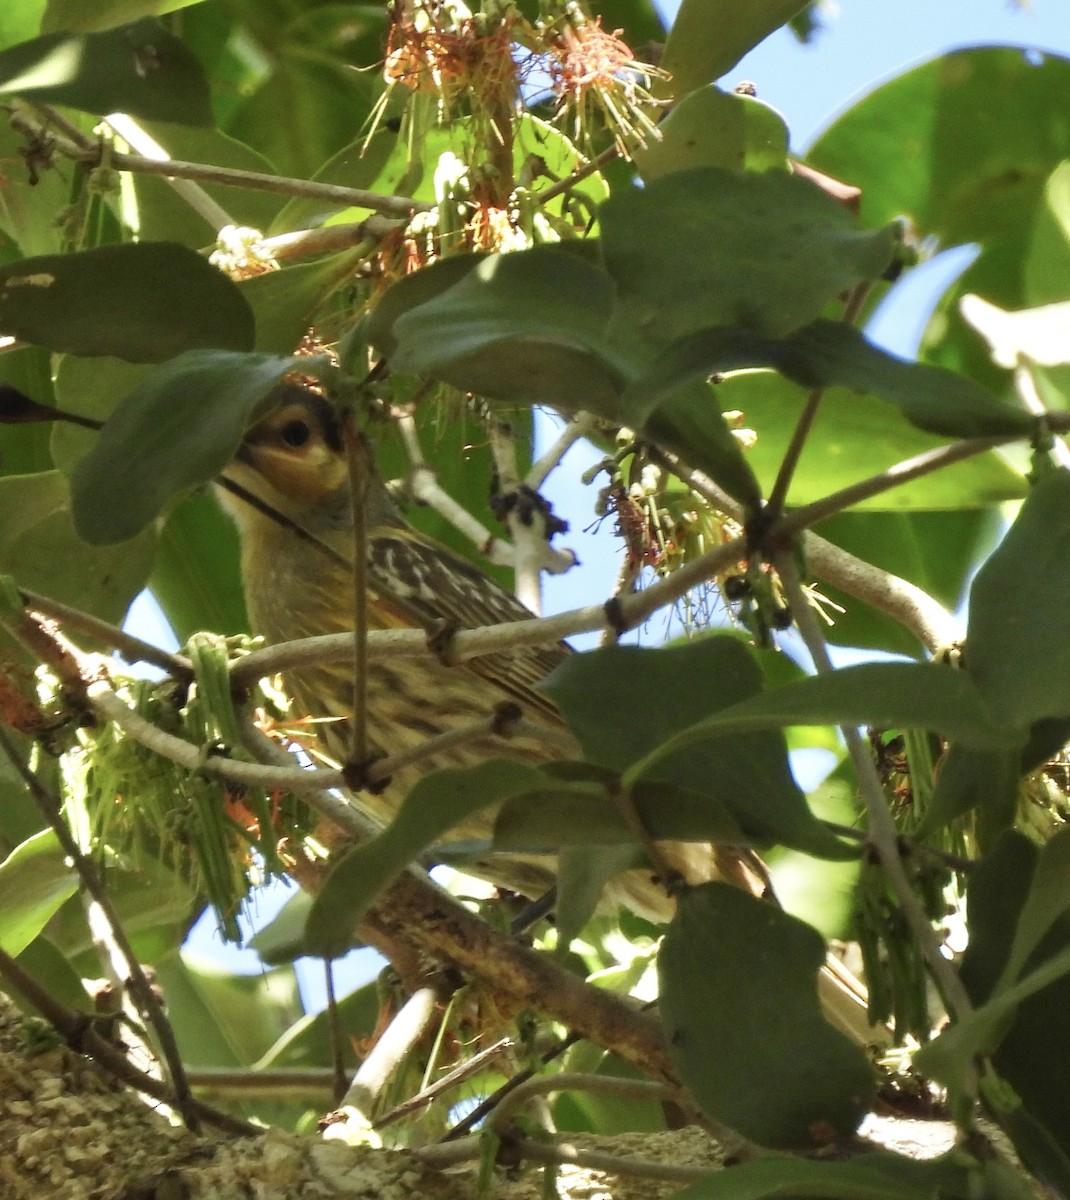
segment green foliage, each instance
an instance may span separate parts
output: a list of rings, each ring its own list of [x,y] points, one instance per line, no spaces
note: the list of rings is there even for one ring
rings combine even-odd
[[[686,1197],[859,1196],[875,1200],[1024,1195],[1030,1184],[976,1140],[975,1101],[1002,1126],[1034,1180],[1070,1194],[1065,1014],[1070,988],[1067,792],[1049,763],[1070,738],[1070,475],[1060,443],[1070,409],[1070,61],[999,47],[953,51],[875,87],[832,124],[801,167],[790,160],[788,121],[764,103],[716,85],[752,46],[787,23],[807,37],[815,13],[799,0],[683,0],[656,72],[634,62],[638,41],[662,36],[646,0],[480,9],[413,1],[389,8],[292,0],[111,0],[91,6],[48,0],[0,12],[0,94],[13,115],[0,136],[0,534],[0,842],[0,944],[43,988],[79,1012],[99,963],[72,872],[37,805],[64,810],[103,878],[136,952],[156,968],[184,1054],[199,1066],[323,1066],[332,1022],[303,1012],[290,963],[301,954],[341,955],[367,916],[406,946],[407,981],[428,951],[375,907],[393,879],[435,861],[494,875],[502,862],[556,880],[556,924],[533,926],[539,978],[490,983],[456,950],[478,981],[397,1075],[415,1091],[441,1066],[443,1047],[482,1046],[578,971],[621,993],[647,996],[656,957],[667,1054],[700,1111],[764,1147],[805,1152],[856,1130],[881,1077],[817,1000],[827,935],[860,942],[874,1008],[926,1041],[914,1064],[947,1090],[965,1146],[929,1164],[883,1154],[848,1163],[781,1156],[747,1163],[684,1190]],[[530,468],[535,408],[577,417],[605,456],[599,512],[623,538],[622,591],[602,612],[619,635],[645,616],[628,594],[636,581],[701,625],[715,591],[743,628],[655,649],[618,644],[570,656],[548,679],[524,639],[460,668],[489,676],[509,661],[509,698],[561,712],[563,748],[539,761],[498,758],[422,775],[382,832],[350,848],[248,760],[241,706],[299,730],[305,714],[227,674],[250,648],[223,639],[247,631],[235,532],[206,492],[292,373],[313,381],[343,418],[346,447],[372,446],[382,475],[425,484],[424,466],[482,528],[490,499],[520,545],[542,509],[508,477]],[[210,902],[231,936],[257,873],[318,877],[329,849],[337,858],[313,900],[294,904],[256,943],[274,970],[248,981],[179,957],[192,918]],[[863,317],[919,255],[968,243],[979,257],[939,302],[916,362],[894,357],[867,339]],[[807,674],[771,649],[794,620],[820,663],[799,532],[827,538],[816,587],[842,607],[827,640],[916,658],[935,651],[972,576],[962,662],[869,662]],[[127,685],[79,647],[144,651],[92,618],[118,623],[147,583],[188,647],[161,685]],[[562,1126],[604,1131],[659,1125],[657,1106],[576,1092],[556,1102]],[[115,169],[111,151],[149,153],[95,123],[123,111],[191,178]],[[565,1069],[628,1075],[627,1042],[607,1023],[603,1043],[573,1046]],[[342,1002],[347,1034],[371,1037],[383,999],[369,986]],[[411,512],[418,527],[478,560],[445,504]],[[760,849],[785,906],[709,878],[719,869],[740,883]],[[835,772],[807,795],[792,771],[796,749],[831,751]],[[938,952],[947,908],[965,904],[970,947],[957,961]],[[290,1125],[308,1120],[311,1102],[242,1103],[241,1112]],[[538,1058],[558,1010],[515,1038],[514,1062]],[[240,763],[258,783],[219,785],[209,757]],[[628,894],[647,918],[676,905],[666,930],[605,900]],[[63,638],[25,608],[20,588],[40,593]],[[404,597],[386,597],[379,624],[409,624]],[[453,625],[428,627],[433,652],[450,661]],[[102,693],[129,708],[122,731],[101,714]],[[845,759],[839,728],[875,734]],[[473,1077],[475,1093],[504,1081],[498,1062]],[[429,695],[405,734],[435,729]],[[665,894],[678,860],[705,865]],[[504,929],[513,914],[498,899],[479,907]],[[327,534],[345,527],[350,509],[339,500]],[[950,1012],[930,1006],[927,972]],[[9,756],[38,781],[36,801]],[[592,608],[568,632],[593,629]]]

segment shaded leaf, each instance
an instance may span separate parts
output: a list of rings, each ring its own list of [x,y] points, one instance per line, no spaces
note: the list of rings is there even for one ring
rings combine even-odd
[[[87,542],[98,545],[122,541],[150,524],[172,498],[216,477],[233,456],[253,415],[281,378],[295,366],[293,358],[222,351],[194,351],[178,356],[149,375],[128,394],[106,423],[93,450],[77,464],[70,482],[76,529]],[[313,370],[314,360],[302,360],[303,371]]]
[[[635,833],[605,786],[596,783],[564,782],[555,787],[526,791],[505,802],[494,821],[494,847],[510,851],[552,851],[570,846],[593,847],[635,843]],[[644,829],[656,839],[744,844],[747,838],[729,805],[712,797],[667,784],[641,783],[635,788],[632,799]],[[615,775],[606,773],[615,782]]]
[[[106,29],[147,16],[159,16],[203,2],[200,0],[99,0],[88,9],[82,0],[48,0],[40,27],[42,33],[61,32],[88,32]]]
[[[1019,779],[1023,775],[1019,748],[989,749],[952,744],[942,758],[931,802],[914,834],[923,839],[975,809],[979,809],[977,836],[982,849],[987,848],[1012,822],[1017,811]]]
[[[780,172],[752,173],[703,168],[666,175],[645,187],[619,190],[600,208],[603,264],[619,290],[613,335],[625,347],[639,339],[655,343],[670,342],[701,329],[719,326],[737,326],[773,337],[781,337],[818,316],[826,303],[861,281],[879,277],[893,259],[898,234],[891,227],[873,232],[858,229],[850,214],[822,190],[799,177]]]
[[[915,1200],[937,1195],[962,1196],[978,1194],[982,1165],[958,1150],[939,1159],[918,1162],[895,1154],[869,1153],[850,1162],[823,1162],[794,1157],[767,1157],[733,1165],[730,1170],[718,1171],[674,1194],[673,1200],[765,1200],[769,1197],[799,1197],[806,1200]]]
[[[737,889],[721,884],[709,884],[683,892],[659,955],[660,1005],[674,1064],[702,1110],[758,1144],[781,1149],[811,1147],[817,1129],[848,1135],[857,1128],[875,1092],[875,1078],[864,1053],[823,1020],[817,994],[817,974],[825,960],[824,942],[812,927]]]
[[[443,769],[422,777],[409,793],[391,824],[379,835],[350,849],[333,868],[313,904],[306,930],[307,951],[329,958],[343,954],[352,946],[354,929],[378,893],[426,848],[440,840],[441,835],[473,813],[520,792],[532,791],[545,781],[540,772],[519,762],[493,759],[469,769]]]
[[[253,313],[235,285],[194,251],[173,242],[110,245],[73,254],[23,259],[0,268],[0,331],[55,351],[84,355],[112,355],[134,362],[160,362],[186,350],[201,348],[251,349],[255,335]]]
[[[56,470],[0,479],[0,572],[11,575],[18,584],[120,625],[132,601],[145,585],[152,567],[155,538],[151,530],[119,546],[88,546],[77,533],[71,511],[71,499],[66,479]]]
[[[500,399],[551,403],[572,411],[583,408],[611,415],[621,388],[626,359],[607,345],[604,334],[612,303],[612,285],[603,273],[579,255],[553,245],[518,253],[491,255],[478,262],[451,289],[394,319],[392,330],[398,344],[391,362],[398,371],[431,374],[461,388]]]
[[[932,663],[920,664],[881,663],[842,668],[831,674],[811,677],[728,707],[671,738],[634,766],[629,774],[640,775],[652,769],[663,757],[675,754],[702,740],[757,730],[804,724],[839,724],[868,725],[880,728],[926,728],[980,749],[993,746],[1020,747],[1025,735],[998,722],[965,672]]]
[[[808,390],[839,386],[884,399],[899,408],[905,418],[925,431],[952,437],[975,437],[1006,434],[1027,437],[1035,429],[1035,417],[1008,405],[963,377],[944,369],[904,361],[876,347],[851,326],[821,318],[784,338],[770,338],[746,329],[727,327],[704,329],[676,341],[628,388],[623,401],[629,409],[652,404],[676,387],[715,374],[759,367],[771,367]]]
[[[204,126],[213,123],[208,86],[199,62],[182,41],[167,32],[159,22],[148,17],[117,28],[83,34],[50,33],[0,52],[0,95],[21,95],[38,102],[64,105],[97,115],[120,111],[135,117]]]
[[[978,572],[971,589],[967,642],[966,671],[998,720],[1024,731],[1037,719],[1070,716],[1070,609],[1065,600],[1070,591],[1070,472],[1058,469],[1038,480],[1004,539]]]
[[[782,843],[830,857],[848,857],[854,854],[814,819],[790,771],[783,734],[770,723],[760,732],[746,732],[728,742],[712,737],[683,742],[687,731],[744,698],[761,695],[762,673],[750,652],[732,636],[712,636],[681,645],[653,650],[619,646],[607,647],[567,659],[541,684],[559,707],[592,763],[626,774],[625,785],[631,789],[663,782],[711,806],[699,823],[716,830],[726,808],[748,838],[759,843]],[[686,745],[686,753],[676,753],[677,745]]]

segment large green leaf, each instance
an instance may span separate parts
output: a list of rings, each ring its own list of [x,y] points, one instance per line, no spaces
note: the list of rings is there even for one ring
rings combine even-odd
[[[667,783],[710,802],[709,827],[715,829],[721,805],[727,808],[750,840],[785,844],[830,857],[845,857],[852,854],[813,817],[790,772],[784,735],[770,723],[763,729],[720,742],[716,737],[689,742],[685,754],[670,750],[685,731],[749,697],[763,699],[761,670],[748,650],[732,636],[715,636],[656,650],[617,646],[574,656],[557,668],[543,685],[564,715],[590,763],[630,775],[629,784]]]
[[[864,395],[874,395],[894,405],[908,421],[927,432],[960,438],[1000,435],[1029,437],[1036,420],[1020,408],[1012,408],[969,380],[944,369],[904,361],[876,347],[851,326],[821,318],[781,338],[768,337],[743,328],[725,326],[698,330],[674,342],[631,384],[623,399],[629,412],[655,402],[678,387],[715,374],[755,368],[773,368],[799,385],[812,390],[839,386]]]
[[[66,480],[57,470],[24,476],[11,476],[0,479],[0,573],[11,575],[17,584],[113,622],[121,623],[131,603],[147,582],[152,565],[155,538],[152,531],[143,531],[140,536],[113,546],[88,546],[76,532],[71,511],[71,498]]]
[[[880,663],[846,667],[829,674],[811,677],[729,705],[673,736],[634,763],[627,774],[634,779],[647,775],[666,757],[680,753],[707,740],[793,725],[824,724],[872,725],[881,728],[926,728],[975,748],[1019,747],[1025,742],[1025,733],[1002,724],[965,672],[933,663],[923,664]],[[551,675],[551,681],[568,665]]]
[[[810,182],[782,172],[750,173],[703,168],[677,172],[655,180],[648,187],[618,190],[600,210],[603,264],[616,285],[618,302],[614,316],[615,336],[623,346],[640,340],[661,345],[708,327],[737,326],[773,337],[783,336],[818,317],[827,302],[864,280],[877,279],[889,265],[895,253],[896,232],[890,227],[874,231],[860,230],[847,210]]]
[[[1065,601],[1070,589],[1070,471],[1052,470],[1037,482],[1003,541],[980,570],[971,588],[966,660],[968,673],[993,713],[1004,723],[1022,730],[1041,718],[1070,716],[1070,608]]]
[[[41,33],[66,32],[89,32],[107,29],[147,16],[159,16],[203,2],[200,0],[101,0],[88,7],[80,0],[48,0],[41,24]]]
[[[0,865],[0,945],[9,955],[18,955],[38,936],[56,911],[78,888],[78,876],[70,866],[51,829],[35,835],[12,851]]]
[[[76,528],[89,544],[107,544],[124,540],[151,523],[170,500],[216,477],[232,458],[254,413],[282,377],[293,368],[293,358],[221,351],[193,351],[177,357],[150,374],[127,395],[104,426],[95,446],[77,465],[70,481]]]
[[[1070,153],[1070,60],[1048,53],[1038,62],[1020,49],[987,47],[957,51],[937,58],[887,82],[857,103],[823,134],[807,157],[819,169],[862,186],[862,219],[875,225],[907,214],[924,235],[935,234],[946,244],[1016,240],[1029,229],[1029,218],[1054,167]]]
[[[24,96],[38,102],[61,104],[97,115],[120,111],[138,117],[195,125],[208,125],[213,123],[207,83],[198,61],[181,41],[166,31],[160,23],[148,17],[117,28],[83,34],[50,33],[0,52],[0,95]]]
[[[393,320],[393,333],[399,345],[391,360],[397,371],[432,374],[463,389],[498,398],[613,413],[628,360],[606,343],[605,330],[613,300],[612,284],[605,274],[576,254],[557,246],[544,246],[523,253],[492,255],[479,261],[451,288]]]
[[[781,1149],[810,1147],[819,1128],[846,1136],[856,1130],[875,1092],[875,1077],[863,1051],[824,1021],[818,1000],[816,975],[825,961],[825,947],[819,935],[808,925],[749,895],[724,884],[709,884],[681,893],[659,957],[659,1002],[673,1060],[692,1096],[706,1113],[758,1144]]]
[[[252,349],[255,333],[253,314],[235,285],[191,249],[168,241],[106,246],[74,254],[28,258],[0,267],[0,331],[54,351],[83,355],[113,355],[134,362],[160,362],[186,350],[201,348]]]
[[[672,172],[700,167],[719,167],[737,170],[787,169],[788,131],[780,114],[759,100],[735,93],[725,93],[712,86],[698,89],[673,107],[659,126],[660,138],[635,153],[634,160],[642,178],[648,182]]]
[[[237,530],[211,495],[194,495],[182,501],[171,511],[158,536],[157,549],[149,585],[181,644],[198,630],[210,630],[227,635],[249,632],[249,621],[246,613],[239,567],[239,548]]]
[[[491,760],[470,769],[445,769],[425,776],[412,788],[391,824],[381,834],[350,849],[333,868],[313,905],[306,930],[307,952],[334,958],[351,949],[355,927],[378,893],[410,863],[452,827],[489,804],[502,801],[519,792],[529,792],[545,785],[545,778],[533,768],[509,760]]]
[[[684,0],[678,10],[667,40],[661,65],[671,78],[657,87],[658,94],[679,99],[695,89],[712,82],[733,68],[746,53],[805,7],[805,0],[755,0],[742,4],[727,0]]]

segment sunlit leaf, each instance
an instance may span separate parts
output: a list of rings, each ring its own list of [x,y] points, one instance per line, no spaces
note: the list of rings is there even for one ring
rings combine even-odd
[[[78,876],[68,862],[52,831],[48,830],[34,836],[14,849],[0,865],[0,945],[7,954],[18,955],[40,934],[57,909],[78,890]]]

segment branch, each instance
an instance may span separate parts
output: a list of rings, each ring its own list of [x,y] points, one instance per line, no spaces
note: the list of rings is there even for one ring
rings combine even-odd
[[[139,155],[112,152],[108,157],[108,165],[118,170],[276,193],[292,197],[323,200],[337,207],[361,207],[388,216],[408,219],[413,213],[431,211],[433,205],[410,198],[383,195],[360,189],[198,163],[169,159],[161,161]],[[61,134],[51,133],[53,148],[68,159],[93,167],[102,164],[102,150],[99,145],[81,145]],[[11,125],[22,135],[37,139],[49,132],[47,128],[19,111],[11,116]]]

